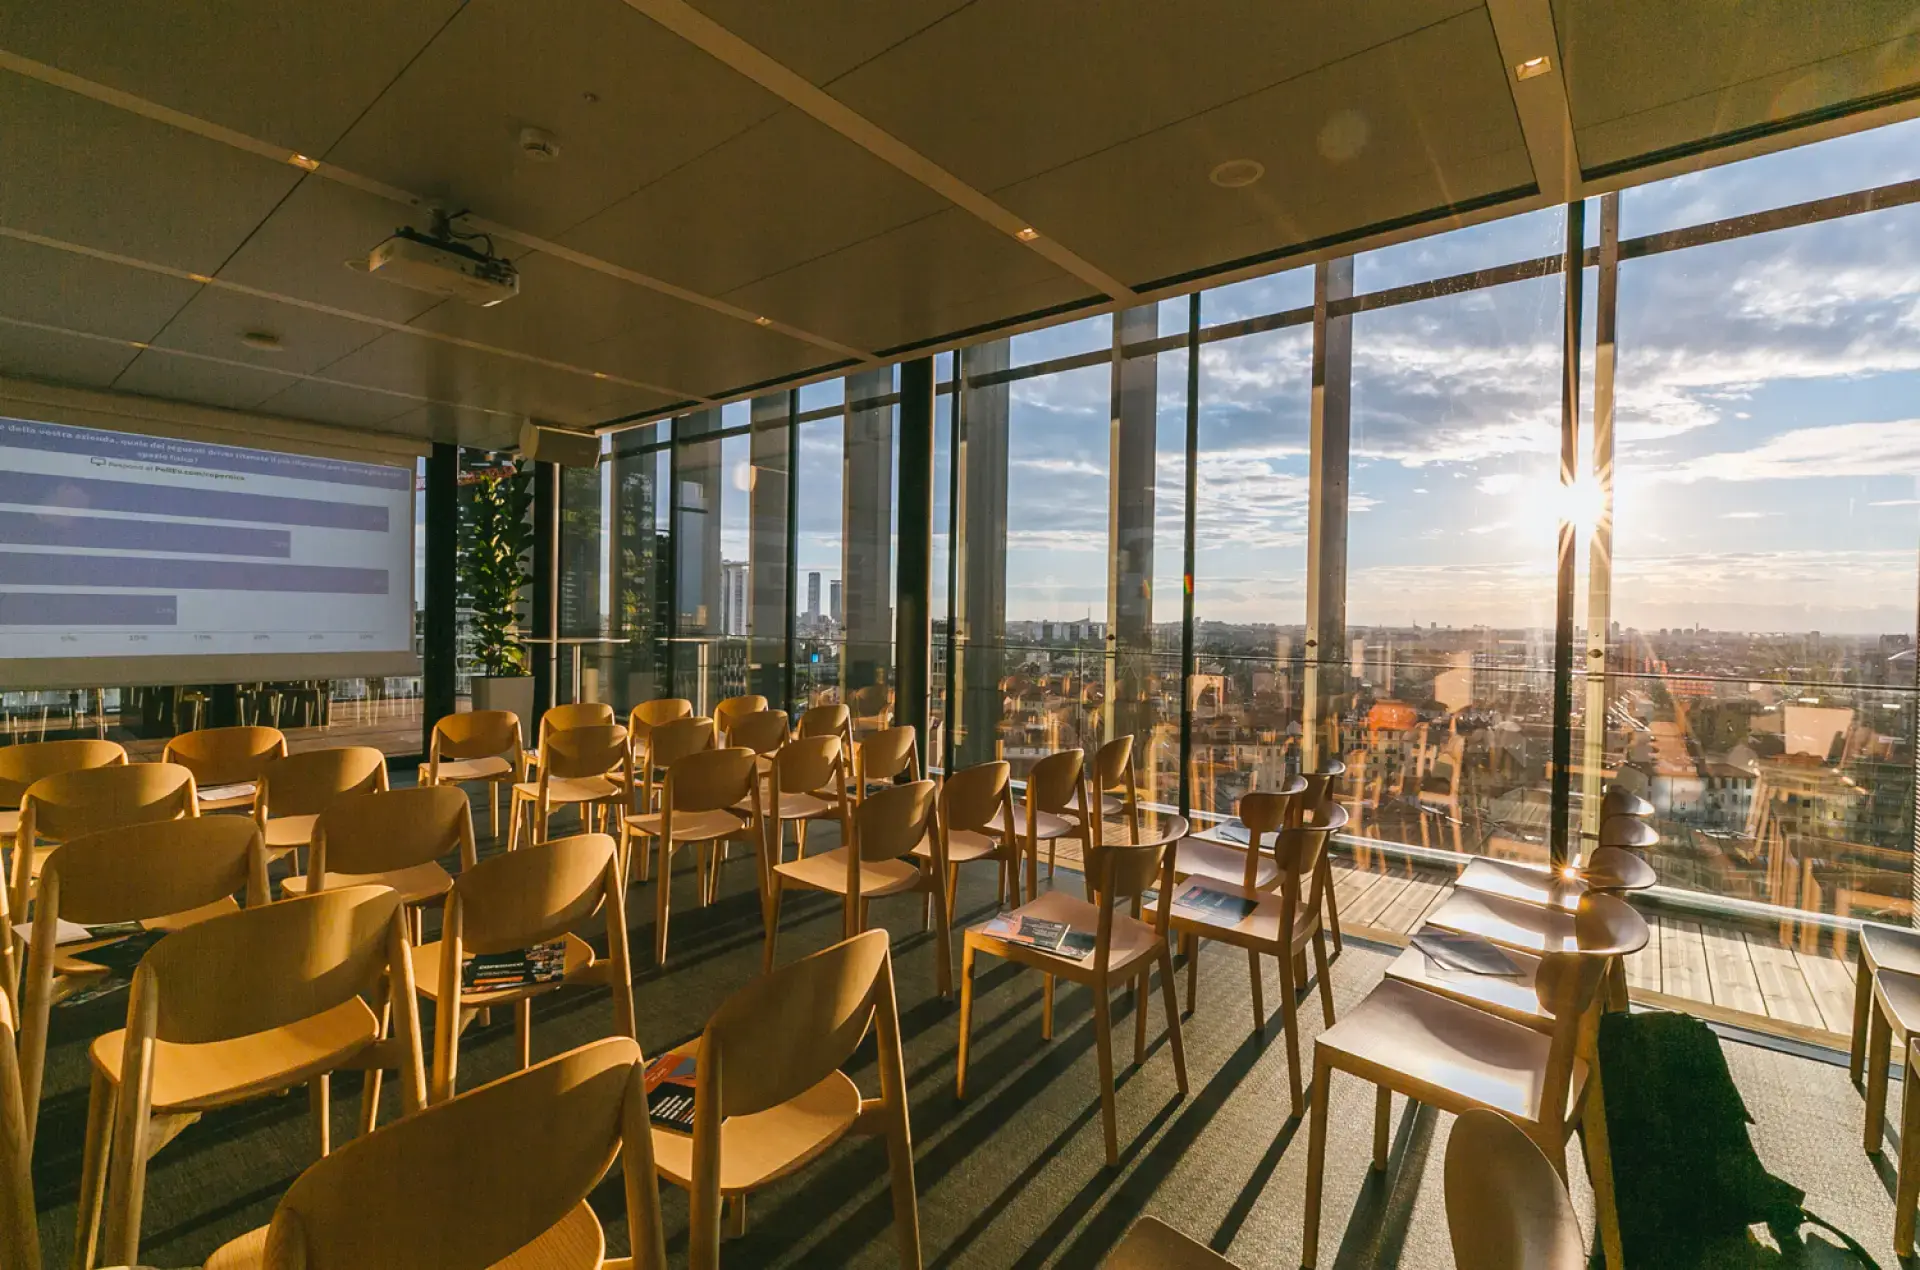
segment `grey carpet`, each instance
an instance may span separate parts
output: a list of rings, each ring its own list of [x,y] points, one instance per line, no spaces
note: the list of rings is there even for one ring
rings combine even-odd
[[[1132,1067],[1131,1008],[1116,996],[1120,1168],[1104,1167],[1090,1001],[1084,990],[1062,987],[1054,1041],[1040,1040],[1040,976],[983,959],[978,979],[968,1099],[953,1095],[957,1010],[934,993],[932,938],[921,932],[915,900],[876,902],[873,915],[892,929],[910,1090],[924,1253],[928,1267],[1095,1267],[1140,1214],[1151,1212],[1249,1268],[1298,1265],[1307,1149],[1306,1124],[1290,1119],[1276,972],[1268,962],[1266,1035],[1254,1035],[1245,957],[1219,946],[1202,950],[1199,1009],[1183,1021],[1191,1092],[1179,1098],[1159,1008],[1150,1013],[1146,1064]],[[141,1259],[157,1267],[196,1265],[225,1240],[267,1221],[278,1198],[313,1156],[305,1096],[300,1092],[207,1116],[152,1161]],[[1337,1267],[1450,1266],[1440,1174],[1450,1118],[1396,1099],[1392,1162],[1384,1176],[1369,1175],[1372,1098],[1358,1080],[1335,1080],[1320,1264]],[[1758,1123],[1754,1138],[1768,1166],[1810,1191],[1809,1207],[1851,1232],[1891,1267],[1891,1165],[1879,1169],[1860,1149],[1862,1101],[1843,1068],[1734,1043],[1727,1052]],[[896,1266],[883,1149],[875,1142],[846,1142],[792,1179],[752,1198],[747,1235],[724,1246],[728,1266]],[[720,902],[698,909],[690,864],[676,871],[669,968],[636,973],[640,1042],[650,1055],[695,1035],[718,1002],[759,972],[762,936],[750,865],[740,860],[725,869]],[[85,1041],[123,1022],[125,992],[56,1011],[35,1177],[48,1266],[68,1264],[86,1099]],[[535,1007],[535,1059],[552,1055],[611,1030],[606,992],[572,989]],[[832,943],[840,923],[837,900],[789,896],[780,943],[782,963]],[[464,1038],[462,1088],[508,1072],[513,1047],[510,1021]],[[1350,1008],[1380,979],[1388,952],[1353,942],[1332,967],[1337,1009]],[[635,887],[629,915],[637,963],[650,962],[652,884]],[[991,870],[965,869],[960,915],[978,921],[993,908]],[[623,1199],[614,1176],[593,1197],[617,1252],[626,1247]],[[685,1264],[687,1207],[683,1192],[663,1186],[670,1255]],[[335,1141],[348,1139],[358,1114],[355,1077],[335,1078]],[[865,1090],[878,1092],[868,1044],[849,1069]],[[1591,1230],[1591,1196],[1576,1162],[1574,1192],[1584,1228]],[[1300,1014],[1309,1034],[1319,1029],[1318,1002],[1308,997]]]

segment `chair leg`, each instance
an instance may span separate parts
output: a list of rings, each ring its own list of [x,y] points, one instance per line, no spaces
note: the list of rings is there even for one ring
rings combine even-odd
[[[516,1046],[519,1070],[527,1070],[531,1065],[531,998],[522,998],[514,1005]]]
[[[964,1100],[966,1075],[969,1049],[973,991],[974,946],[969,943],[964,946],[960,976],[960,1008],[959,1035],[956,1064],[956,1097]]]
[[[1048,839],[1047,878],[1051,886],[1055,873],[1057,850],[1056,840]]]
[[[1863,1141],[1864,1149],[1872,1156],[1881,1152],[1891,1043],[1891,1026],[1876,1004],[1870,1012],[1866,1080],[1866,1100]]]
[[[1317,1263],[1317,1248],[1324,1176],[1324,1165],[1330,1095],[1331,1067],[1317,1057],[1310,1122],[1306,1196],[1304,1202],[1301,1265],[1304,1270],[1313,1270]]]
[[[1910,1043],[1907,1049],[1905,1072],[1907,1084],[1903,1088],[1902,1130],[1896,1199],[1894,1244],[1896,1253],[1903,1260],[1913,1256],[1915,1243],[1916,1203],[1920,1201],[1920,1095],[1908,1096],[1907,1091],[1919,1088],[1913,1082],[1920,1080],[1920,1071],[1916,1071],[1914,1047]]]
[[[662,837],[659,841],[658,877],[656,883],[656,925],[654,935],[655,964],[663,967],[666,959],[669,900],[671,885],[671,843]]]
[[[72,1270],[90,1270],[97,1260],[97,1246],[115,1118],[115,1086],[96,1069],[92,1077],[77,1200],[77,1217]]]
[[[1292,1116],[1299,1117],[1305,1108],[1302,1085],[1297,998],[1297,981],[1291,959],[1283,955],[1280,959],[1281,971],[1282,1015],[1287,1053]]]
[[[1134,1066],[1140,1066],[1144,1061],[1146,1037],[1145,1007],[1148,1001],[1152,964],[1150,960],[1144,963],[1138,975],[1131,980],[1130,993],[1134,1016]]]
[[[1156,958],[1159,964],[1162,995],[1166,1017],[1167,1032],[1176,1072],[1177,1086],[1183,1099],[1188,1093],[1188,1077],[1184,1057],[1183,1041],[1178,1008],[1175,994],[1173,965],[1169,950],[1163,942],[1157,951]]]
[[[360,1103],[359,1136],[363,1137],[371,1133],[377,1125],[379,1102],[384,1071],[378,1066],[371,1066],[364,1072]],[[378,1018],[378,1035],[384,1038],[389,1034],[391,1007],[386,998],[387,989],[384,978],[376,988],[377,1003],[375,1012]]]
[[[516,791],[510,798],[507,850],[510,852],[517,849],[519,844],[522,800]]]
[[[1258,1034],[1264,1030],[1266,1015],[1264,1008],[1261,966],[1261,958],[1258,950],[1248,949],[1247,952],[1250,974],[1254,1032]]]
[[[776,955],[776,944],[779,922],[779,915],[783,888],[780,875],[775,873],[769,894],[765,925],[763,961],[763,974],[771,973],[774,967]]]
[[[1197,970],[1199,939],[1191,933],[1187,933],[1182,936],[1183,951],[1186,959],[1187,987],[1187,996],[1186,1011],[1190,1017],[1197,1008]]]
[[[1344,947],[1331,870],[1331,863],[1325,851],[1322,851],[1320,859],[1319,869],[1322,875],[1321,882],[1323,887],[1325,916],[1332,935],[1333,951],[1336,956]]]
[[[1038,892],[1038,857],[1037,842],[1028,843],[1026,853],[1027,875],[1027,896],[1029,900],[1037,898]]]
[[[1872,974],[1867,965],[1864,948],[1856,935],[1855,971],[1855,996],[1849,1054],[1850,1078],[1857,1084],[1861,1082],[1864,1074],[1866,1045],[1870,1011],[1872,1007]]]
[[[1392,1110],[1392,1090],[1384,1085],[1377,1085],[1375,1114],[1372,1168],[1377,1172],[1383,1172],[1388,1164]]]
[[[952,981],[953,975],[950,936],[950,920],[951,910],[937,880],[930,878],[927,902],[936,912],[938,923],[936,939],[936,972],[939,991],[942,999],[950,999],[953,991]]]
[[[1094,984],[1094,1006],[1097,1054],[1101,1087],[1100,1091],[1107,1164],[1111,1167],[1118,1164],[1117,1129],[1112,1051],[1112,1034],[1108,985],[1104,981]]]
[[[1314,938],[1315,967],[1325,1026],[1332,1027],[1335,1021],[1334,1007],[1329,970],[1329,955],[1324,932],[1316,932]]]
[[[709,876],[711,844],[705,843],[694,843],[693,848],[696,867],[696,886],[701,906],[706,907],[709,901]]]
[[[1054,1034],[1054,1010],[1055,976],[1043,974],[1042,1031],[1043,1040],[1052,1041]]]
[[[500,786],[498,782],[489,780],[487,784],[489,795],[489,808],[491,836],[497,840],[500,834],[499,797]]]
[[[309,1095],[310,1111],[317,1142],[319,1156],[324,1159],[331,1151],[331,1112],[330,1075],[323,1073],[312,1078],[309,1084]]]

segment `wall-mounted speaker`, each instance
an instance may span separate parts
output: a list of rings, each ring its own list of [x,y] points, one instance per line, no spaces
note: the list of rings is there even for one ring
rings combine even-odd
[[[578,433],[556,428],[541,426],[529,420],[521,426],[519,449],[522,456],[531,461],[548,462],[566,466],[591,468],[597,465],[601,454],[601,439],[598,435]]]

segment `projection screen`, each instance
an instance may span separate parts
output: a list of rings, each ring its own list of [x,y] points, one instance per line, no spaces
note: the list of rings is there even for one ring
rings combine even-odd
[[[414,478],[413,467],[359,462],[0,417],[0,688],[69,688],[418,674],[414,640],[413,562]]]

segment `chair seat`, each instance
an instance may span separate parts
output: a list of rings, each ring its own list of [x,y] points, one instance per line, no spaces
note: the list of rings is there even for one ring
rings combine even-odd
[[[494,1264],[488,1270],[599,1270],[605,1257],[605,1238],[602,1226],[587,1202],[583,1200],[555,1225],[519,1250]],[[206,1270],[263,1270],[269,1226],[260,1226],[218,1248],[205,1264]]]
[[[547,797],[550,805],[603,801],[616,797],[621,793],[621,787],[603,775],[576,778],[550,778],[547,784]],[[513,786],[516,797],[537,801],[540,787],[537,782],[518,782]]]
[[[830,799],[814,793],[806,792],[782,793],[778,810],[779,819],[794,820],[836,816],[840,814],[840,805]],[[747,797],[733,805],[735,810],[743,814],[750,813],[753,801]],[[770,817],[773,810],[769,807],[765,811]]]
[[[1231,914],[1218,914],[1170,906],[1170,923],[1179,931],[1196,933],[1203,938],[1227,939],[1237,944],[1277,945],[1282,937],[1284,898],[1280,892],[1225,882],[1210,877],[1202,879],[1208,889],[1254,903],[1254,909],[1243,918],[1231,920]],[[1303,895],[1294,923],[1292,946],[1302,946],[1315,930],[1319,911],[1306,903]],[[1185,885],[1184,881],[1176,884],[1174,895],[1178,896]]]
[[[270,817],[266,822],[264,834],[265,845],[268,850],[281,852],[308,846],[317,820],[317,815]]]
[[[400,893],[404,903],[415,904],[442,897],[451,890],[453,879],[437,861],[426,861],[421,864],[407,868],[364,874],[351,874],[326,871],[322,889],[331,890],[350,886],[372,884],[385,885]],[[281,889],[289,895],[303,895],[307,893],[307,878],[302,874],[283,880]]]
[[[1508,954],[1522,970],[1517,976],[1501,976],[1452,971],[1434,965],[1423,951],[1409,946],[1387,968],[1386,977],[1468,1004],[1529,1027],[1550,1027],[1552,1017],[1540,1006],[1534,985],[1540,959],[1532,954],[1510,950]]]
[[[1046,841],[1066,837],[1078,837],[1082,831],[1077,818],[1071,819],[1062,815],[1044,811],[1035,811],[1033,815],[1035,829],[1034,836],[1037,841]],[[1028,813],[1025,807],[1016,808],[1015,817],[1016,831],[1024,836]]]
[[[1246,849],[1197,837],[1190,837],[1180,840],[1175,855],[1175,871],[1182,877],[1202,877],[1238,885],[1244,884]],[[1279,878],[1279,866],[1269,853],[1262,852],[1256,864],[1255,886],[1262,889],[1269,887]]]
[[[594,965],[595,957],[591,946],[570,932],[561,937],[565,942],[563,979],[557,981],[485,992],[461,992],[460,997],[463,1006],[486,1007],[552,991],[570,982],[582,971]],[[438,1002],[443,943],[437,940],[414,947],[411,952],[416,990],[423,999]]]
[[[511,777],[514,773],[513,765],[506,758],[499,756],[488,756],[469,760],[441,761],[438,770],[438,783],[444,784],[480,780],[501,780]]]
[[[1000,838],[971,830],[950,832],[948,845],[949,863],[955,865],[995,856],[1001,851]],[[917,858],[932,859],[932,842],[924,839],[910,851]]]
[[[775,865],[775,871],[787,880],[817,889],[844,895],[847,889],[847,849],[843,847]],[[861,863],[860,888],[863,897],[886,895],[910,889],[923,877],[919,867],[907,858]]]
[[[1860,945],[1869,970],[1891,970],[1906,974],[1920,974],[1920,932],[1872,922],[1862,922],[1859,932]]]
[[[197,796],[197,807],[202,814],[244,808],[251,809],[255,803],[255,795],[251,793],[213,799]]]
[[[196,908],[182,912],[144,920],[142,924],[149,931],[170,933],[212,918],[240,911],[240,905],[233,897],[227,896]]]
[[[378,1026],[372,1010],[357,997],[321,1013],[275,1029],[231,1039],[199,1044],[156,1042],[152,1104],[155,1112],[214,1109],[304,1082],[312,1076],[330,1070],[378,1039]],[[88,1050],[94,1067],[118,1085],[120,1078],[126,1032],[122,1028],[96,1038]]]
[[[845,1135],[860,1115],[861,1092],[844,1073],[836,1070],[812,1087],[787,1102],[756,1114],[726,1118],[721,1125],[720,1190],[724,1195],[754,1190],[811,1162]],[[658,1174],[677,1185],[688,1188],[692,1169],[692,1135],[657,1126],[653,1126],[653,1146]],[[698,1053],[698,1040],[672,1051],[676,1053]]]
[[[1542,907],[1506,897],[1458,889],[1426,917],[1427,922],[1441,928],[1480,936],[1498,945],[1534,952],[1578,951],[1573,913],[1562,910]]]
[[[1097,934],[1099,910],[1093,903],[1060,891],[1050,891],[1012,911],[1012,916],[1064,923],[1072,933]],[[1153,956],[1162,944],[1153,927],[1122,912],[1114,913],[1109,956],[1109,972],[1116,974],[1141,959]],[[968,928],[965,937],[968,944],[1017,960],[1054,963],[1091,972],[1095,959],[1080,960],[1002,941],[977,926]]]
[[[1565,1123],[1566,1108],[1541,1110],[1551,1039],[1543,1033],[1399,981],[1386,980],[1316,1039],[1318,1050],[1340,1056],[1338,1067],[1368,1080],[1385,1082],[1416,1100],[1449,1112],[1482,1105],[1528,1122]],[[1576,1106],[1586,1079],[1586,1062],[1574,1059],[1568,1106]]]
[[[1148,1215],[1136,1221],[1118,1248],[1102,1262],[1102,1270],[1237,1270],[1234,1264],[1202,1244],[1184,1235]]]
[[[1519,900],[1527,903],[1573,911],[1590,888],[1581,877],[1539,866],[1481,857],[1473,859],[1456,881],[1457,888]]]
[[[674,815],[673,838],[676,842],[710,840],[735,834],[745,827],[745,820],[741,814],[731,810],[715,810],[703,812],[679,812]],[[643,835],[657,838],[660,834],[664,818],[661,813],[629,814],[625,822],[631,830]]]
[[[1098,809],[1098,814],[1103,817],[1115,817],[1125,814],[1126,808],[1126,800],[1121,796],[1104,793],[1099,796]]]

